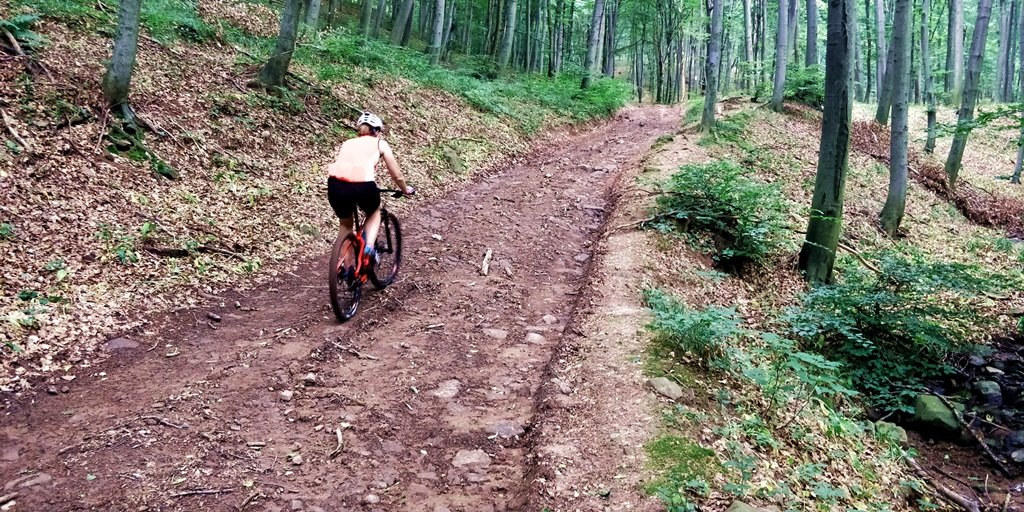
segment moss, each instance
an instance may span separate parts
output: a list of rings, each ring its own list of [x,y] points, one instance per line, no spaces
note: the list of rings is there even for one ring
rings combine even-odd
[[[677,485],[697,480],[707,481],[723,470],[713,451],[703,447],[684,438],[672,435],[664,435],[644,445],[649,459],[649,464],[662,475],[647,486],[648,492],[653,492],[667,485]]]

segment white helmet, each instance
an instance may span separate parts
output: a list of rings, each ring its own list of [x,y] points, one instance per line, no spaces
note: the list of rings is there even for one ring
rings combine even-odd
[[[368,124],[371,128],[379,130],[383,128],[383,124],[380,118],[373,114],[365,110],[358,119],[356,123],[357,127],[363,124]]]

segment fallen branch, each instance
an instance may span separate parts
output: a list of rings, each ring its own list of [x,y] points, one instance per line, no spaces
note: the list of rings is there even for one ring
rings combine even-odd
[[[0,116],[2,119],[7,130],[18,144],[27,151],[31,151],[31,148],[28,144],[17,132],[12,123],[12,121],[4,110],[0,109]]]
[[[962,416],[944,396],[936,393],[931,393],[941,401],[949,408],[960,425],[968,431],[982,448],[986,454],[997,467],[1002,474],[1008,478],[1012,477],[1008,469],[997,457],[981,436],[964,420]]]
[[[242,510],[251,502],[257,497],[263,495],[259,491],[255,491],[246,498],[241,504],[237,506],[237,510],[240,511]]]
[[[243,262],[247,261],[244,255],[220,248],[203,245],[192,249],[179,249],[150,246],[142,247],[145,251],[158,256],[177,258],[188,257],[195,253],[208,253],[219,254],[229,256]]]
[[[166,426],[178,429],[184,429],[188,428],[188,424],[176,424],[164,418],[156,416],[140,416],[139,419],[142,420],[154,420],[163,425]]]
[[[360,359],[373,360],[375,361],[380,359],[377,357],[359,352],[359,351],[352,347],[348,347],[346,351]]]
[[[15,52],[18,57],[28,57],[22,49],[16,38],[14,37],[12,33],[5,28],[2,28],[3,32],[7,40],[11,43],[11,47]]]
[[[482,275],[487,276],[489,272],[489,267],[492,256],[492,249],[488,248],[484,256],[481,267],[480,271]]]
[[[167,496],[170,498],[175,498],[196,495],[211,495],[227,493],[233,492],[235,488],[225,488],[221,489],[201,489],[184,491]]]
[[[329,454],[329,459],[333,459],[341,453],[343,449],[343,442],[342,431],[341,427],[337,427],[335,431],[337,442],[336,448]]]
[[[914,458],[907,458],[908,464],[913,468],[920,478],[930,484],[945,498],[968,512],[981,512],[978,502],[970,499],[960,494],[937,482],[926,472]]]

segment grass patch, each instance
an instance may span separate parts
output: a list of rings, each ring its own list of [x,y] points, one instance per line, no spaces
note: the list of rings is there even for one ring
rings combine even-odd
[[[200,17],[197,11],[197,3],[193,0],[145,0],[141,6],[140,22],[152,38],[165,44],[181,40],[192,42],[202,42],[214,38],[216,31]],[[112,0],[16,0],[16,5],[45,17],[59,21],[73,27],[89,31],[113,32],[119,3]]]

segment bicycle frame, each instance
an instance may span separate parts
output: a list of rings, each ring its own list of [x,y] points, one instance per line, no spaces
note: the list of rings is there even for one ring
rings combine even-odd
[[[355,208],[353,215],[353,233],[357,241],[357,253],[359,256],[356,263],[355,274],[359,279],[361,283],[365,283],[368,278],[368,276],[364,269],[370,263],[365,254],[366,241],[363,236],[365,219],[360,223],[360,212],[359,208]],[[391,246],[390,225],[383,220],[388,217],[388,212],[382,201],[379,211],[381,216],[385,237],[388,242],[387,252],[394,250]],[[401,191],[394,189],[378,189],[382,195],[388,193],[395,194],[395,197],[400,197]],[[338,271],[341,271],[341,260],[338,263]]]

